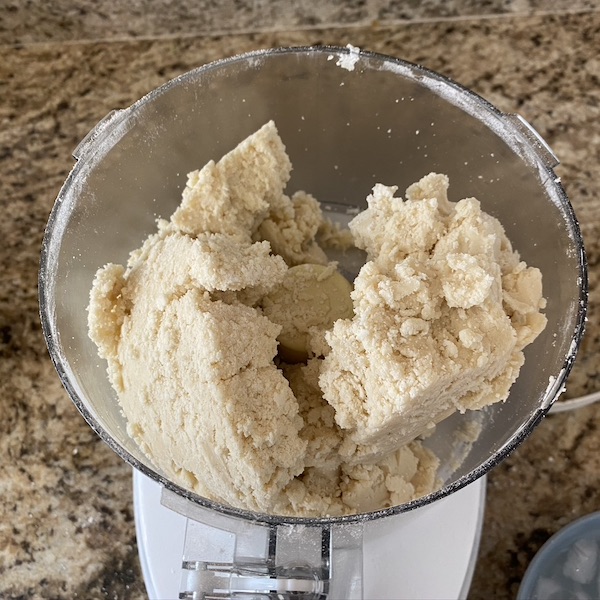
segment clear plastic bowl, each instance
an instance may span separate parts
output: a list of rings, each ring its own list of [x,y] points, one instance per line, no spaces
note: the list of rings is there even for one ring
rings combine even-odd
[[[237,56],[195,69],[156,89],[127,109],[117,110],[100,122],[75,152],[76,163],[59,194],[48,223],[43,245],[39,283],[42,324],[49,351],[64,386],[91,427],[128,463],[194,503],[226,513],[264,522],[338,522],[376,518],[405,511],[440,499],[485,474],[521,442],[546,413],[563,388],[582,335],[587,297],[585,256],[574,212],[553,169],[558,161],[532,128],[517,116],[502,113],[480,97],[439,74],[401,60],[348,48],[278,48]],[[441,424],[427,443],[442,459],[443,486],[436,492],[406,504],[367,514],[341,518],[306,519],[254,513],[220,505],[177,486],[153,465],[127,433],[125,421],[96,350],[87,333],[87,303],[95,271],[108,262],[121,263],[155,228],[156,216],[169,217],[178,203],[186,173],[218,158],[270,119],[274,119],[294,166],[289,190],[303,189],[315,195],[340,222],[351,212],[365,207],[365,199],[376,182],[399,186],[400,192],[431,170],[449,174],[451,200],[475,195],[485,210],[500,219],[523,260],[542,269],[549,325],[526,351],[526,362],[508,400],[477,413],[483,430],[458,467],[451,443],[465,416],[455,415]]]
[[[545,543],[532,560],[521,583],[516,600],[564,600],[571,598],[578,600],[590,600],[600,597],[600,511],[580,518],[558,531]]]

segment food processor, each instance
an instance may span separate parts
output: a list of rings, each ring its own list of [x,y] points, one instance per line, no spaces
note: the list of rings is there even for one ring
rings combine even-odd
[[[158,598],[173,594],[155,587],[162,567],[170,564],[166,578],[177,579],[179,598],[291,598],[340,599],[413,597],[435,593],[410,586],[410,570],[418,580],[436,579],[442,556],[461,555],[454,569],[460,576],[437,597],[461,596],[468,587],[481,524],[485,473],[507,456],[543,418],[563,390],[583,332],[587,297],[585,254],[576,218],[554,169],[558,162],[548,145],[521,116],[501,112],[473,92],[428,69],[394,58],[349,47],[278,48],[235,56],[197,68],[157,88],[130,107],[113,111],[90,132],[74,152],[75,165],[59,194],[48,223],[42,249],[39,285],[42,324],[51,357],[69,395],[95,432],[134,469],[136,524],[145,579]],[[366,206],[366,198],[375,184],[397,185],[400,191],[431,171],[449,175],[449,200],[476,196],[485,211],[499,219],[523,261],[542,270],[548,325],[525,351],[525,363],[507,401],[443,420],[423,443],[441,459],[438,475],[443,483],[437,491],[405,504],[353,516],[308,518],[256,513],[213,502],[180,487],[152,464],[128,434],[118,400],[87,331],[87,307],[94,274],[108,262],[125,264],[129,253],[155,231],[157,217],[168,218],[179,203],[186,174],[220,157],[269,120],[274,120],[294,167],[288,190],[305,190],[320,200],[325,216],[343,227]],[[331,256],[350,275],[360,268],[352,254]],[[478,428],[478,437],[463,435],[469,425]]]

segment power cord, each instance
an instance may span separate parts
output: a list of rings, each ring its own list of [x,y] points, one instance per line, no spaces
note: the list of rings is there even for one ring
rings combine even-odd
[[[550,413],[558,413],[572,410],[583,407],[596,402],[600,400],[600,391],[596,392],[579,397],[562,401],[558,401],[553,404],[549,412]]]

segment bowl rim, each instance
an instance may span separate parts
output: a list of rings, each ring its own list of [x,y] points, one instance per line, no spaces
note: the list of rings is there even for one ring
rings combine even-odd
[[[571,338],[571,344],[560,372],[546,391],[545,400],[507,441],[504,445],[478,467],[455,481],[431,493],[406,503],[370,512],[339,516],[307,517],[263,513],[238,508],[211,500],[188,490],[166,478],[137,459],[109,434],[96,419],[76,390],[68,375],[69,365],[61,349],[60,333],[56,330],[52,272],[55,268],[60,245],[59,224],[63,212],[69,208],[63,202],[87,161],[76,155],[77,160],[60,190],[47,222],[42,243],[38,281],[38,296],[42,329],[50,357],[61,381],[71,399],[88,424],[103,441],[127,463],[156,481],[175,494],[201,506],[229,516],[262,523],[278,524],[331,525],[372,520],[403,513],[422,507],[447,496],[481,477],[507,457],[529,434],[546,414],[564,388],[564,384],[573,364],[585,327],[588,293],[587,262],[580,228],[572,206],[560,181],[555,175],[552,167],[535,146],[525,137],[520,142],[525,144],[526,155],[519,153],[522,159],[534,161],[539,169],[546,172],[548,183],[552,186],[570,227],[578,253],[579,269],[579,301],[576,322]],[[286,54],[307,55],[346,55],[359,49],[349,46],[319,45],[315,46],[285,46],[250,51],[215,60],[185,72],[153,89],[125,109],[116,112],[133,112],[173,88],[214,70],[227,68],[239,63],[249,64]],[[428,79],[441,84],[441,93],[448,87],[461,102],[460,107],[466,112],[475,106],[489,114],[501,129],[518,131],[512,122],[502,118],[505,114],[481,96],[446,76],[417,64],[377,52],[359,50],[359,57],[375,60],[389,66],[394,73],[420,81]],[[99,126],[106,120],[101,120],[84,139],[94,138],[105,130]]]

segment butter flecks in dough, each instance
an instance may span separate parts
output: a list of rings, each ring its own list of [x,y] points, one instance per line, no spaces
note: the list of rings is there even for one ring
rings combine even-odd
[[[337,423],[364,452],[363,460],[375,460],[416,437],[455,410],[477,409],[506,398],[523,362],[522,349],[545,327],[539,270],[526,266],[513,251],[499,221],[481,211],[478,200],[466,199],[454,204],[447,201],[448,179],[442,175],[431,174],[407,190],[407,200],[395,197],[396,188],[377,184],[368,200],[368,208],[349,224],[358,245],[367,251],[369,259],[354,281],[355,317],[337,322],[326,337],[331,349],[323,364],[320,381],[326,399],[335,409]]]

